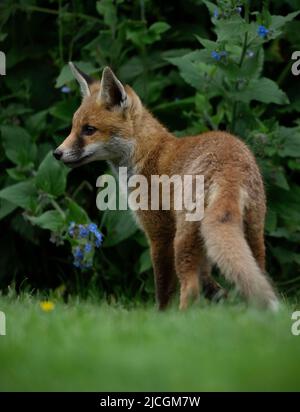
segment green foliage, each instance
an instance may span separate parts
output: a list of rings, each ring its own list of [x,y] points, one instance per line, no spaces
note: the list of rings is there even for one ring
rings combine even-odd
[[[36,216],[30,216],[29,219],[33,224],[35,224],[44,229],[48,229],[52,231],[53,232],[57,232],[63,228],[65,223],[62,214],[55,210],[51,210],[45,212],[39,216],[35,217]]]
[[[37,192],[33,180],[28,180],[30,181],[26,181],[11,185],[5,188],[0,191],[0,196],[1,198],[10,202],[16,206],[18,206],[27,210],[35,210],[37,203]]]
[[[68,170],[66,168],[63,164],[56,161],[53,156],[51,152],[49,152],[39,166],[35,177],[37,189],[56,197],[64,193],[66,188],[66,179]]]
[[[284,292],[293,294],[299,285],[300,255],[299,247],[300,233],[300,190],[298,185],[300,165],[299,81],[290,72],[290,58],[293,51],[300,47],[298,12],[295,1],[281,2],[274,0],[269,2],[224,0],[215,2],[191,0],[174,2],[107,0],[93,2],[67,1],[21,1],[3,0],[0,6],[0,29],[1,49],[7,52],[7,75],[1,77],[0,116],[0,159],[3,172],[0,178],[0,216],[1,230],[0,283],[3,288],[14,279],[19,286],[26,276],[32,286],[41,288],[56,287],[61,283],[66,285],[68,292],[75,290],[83,295],[91,283],[96,285],[102,295],[146,298],[153,290],[150,255],[147,242],[128,212],[98,211],[95,204],[96,196],[95,183],[98,176],[108,170],[104,163],[89,165],[70,171],[53,159],[51,152],[69,133],[72,116],[80,102],[79,92],[67,64],[70,59],[87,73],[98,78],[103,67],[108,64],[124,82],[130,84],[159,119],[179,135],[194,134],[213,129],[227,130],[240,136],[256,154],[265,178],[268,200],[268,212],[266,225],[268,269]],[[72,265],[71,242],[66,233],[71,221],[84,224],[95,221],[105,236],[103,248],[95,254],[93,268],[81,276]]]

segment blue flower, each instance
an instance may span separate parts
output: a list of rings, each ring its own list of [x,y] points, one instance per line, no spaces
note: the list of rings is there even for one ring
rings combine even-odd
[[[73,256],[76,258],[74,259],[79,261],[83,259],[84,255],[80,247],[78,245],[73,252]]]
[[[69,225],[68,232],[71,237],[75,236],[74,235],[74,233],[75,227],[76,225],[74,221],[71,221]]]
[[[71,222],[69,226],[69,232],[72,237],[78,236],[79,242],[77,239],[78,246],[73,245],[72,252],[74,258],[73,265],[77,268],[83,270],[92,267],[93,263],[92,254],[94,246],[95,247],[99,248],[103,241],[103,234],[99,230],[95,223],[91,223],[87,225],[79,224],[74,223],[76,222]]]
[[[103,236],[101,232],[98,229],[97,225],[94,223],[90,223],[88,226],[89,231],[94,234],[95,238],[96,236],[95,242],[95,246],[99,248],[103,241]]]
[[[73,250],[74,262],[73,260],[73,265],[77,268],[82,269],[83,267],[82,263],[84,256],[84,255],[80,247],[78,246]]]
[[[247,57],[252,58],[254,56],[254,52],[252,50],[248,50],[246,54],[247,54]]]
[[[88,230],[92,233],[96,233],[94,232],[98,230],[96,223],[95,225],[95,223],[91,223],[88,225]]]
[[[211,57],[216,60],[219,61],[221,58],[220,54],[218,52],[214,51],[211,52]]]
[[[101,233],[98,231],[96,231],[95,234],[96,239],[100,241],[101,243],[103,241],[103,237],[102,233]]]
[[[261,38],[265,38],[269,32],[269,28],[268,30],[265,26],[261,25],[258,28],[257,32],[258,34]]]
[[[218,9],[215,9],[213,14],[214,18],[218,18],[219,14]]]
[[[66,94],[70,93],[71,89],[69,87],[65,86],[64,85],[61,89],[60,88],[61,92]]]
[[[222,57],[226,57],[228,53],[225,51],[218,52],[216,51],[212,51],[211,53],[211,57],[216,60],[219,61],[220,61]]]
[[[91,243],[86,243],[85,248],[85,252],[88,253],[92,250],[92,246]]]
[[[88,229],[84,226],[83,225],[79,225],[79,237],[84,238],[86,238],[87,237],[89,233]]]
[[[237,13],[241,14],[242,10],[242,7],[240,6],[239,5],[236,9]]]
[[[95,241],[95,245],[98,249],[101,245],[102,243],[102,240],[98,239],[96,239]]]
[[[97,230],[98,231],[94,231],[96,232],[94,233],[96,238],[101,240],[103,237],[102,233],[101,232]]]

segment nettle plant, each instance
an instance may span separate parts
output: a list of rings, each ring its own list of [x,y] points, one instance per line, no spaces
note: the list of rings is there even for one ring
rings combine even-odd
[[[192,134],[208,130],[226,130],[239,136],[247,142],[256,153],[265,177],[269,208],[267,216],[266,228],[271,244],[267,241],[269,248],[277,265],[272,265],[274,274],[279,274],[283,277],[292,270],[299,271],[300,261],[299,247],[300,215],[299,211],[300,191],[292,175],[300,169],[300,122],[296,121],[293,127],[281,126],[272,109],[273,105],[277,114],[289,111],[289,98],[275,81],[264,76],[265,48],[269,43],[278,39],[282,34],[286,23],[291,22],[300,12],[294,12],[284,16],[271,15],[265,5],[261,12],[250,10],[250,1],[223,1],[215,3],[204,1],[212,19],[215,41],[198,37],[200,48],[181,57],[167,59],[179,68],[181,74],[185,81],[196,89],[194,110],[186,114],[191,124],[188,131]]]
[[[103,236],[95,224],[91,222],[85,210],[71,197],[66,193],[67,177],[69,170],[54,160],[51,150],[36,168],[38,153],[37,146],[25,129],[18,126],[2,125],[1,129],[3,145],[6,155],[15,166],[5,170],[13,183],[0,191],[1,207],[1,218],[19,207],[23,209],[23,218],[32,224],[51,231],[50,240],[57,245],[63,244],[66,240],[70,242],[74,258],[74,265],[81,269],[88,269],[92,264],[95,247],[100,247]]]
[[[224,128],[224,126],[233,133],[243,136],[261,126],[262,106],[250,106],[253,101],[269,104],[285,105],[289,102],[287,95],[279,88],[275,81],[263,76],[264,54],[264,44],[280,36],[285,23],[292,21],[300,12],[295,12],[285,16],[272,16],[265,8],[261,13],[257,12],[250,13],[249,1],[234,1],[226,0],[215,3],[204,1],[210,12],[216,38],[214,41],[196,36],[202,48],[191,52],[181,57],[167,59],[178,67],[183,78],[198,91],[196,98],[196,128],[200,114],[205,130],[207,126],[212,129]],[[218,97],[217,104],[213,104]]]

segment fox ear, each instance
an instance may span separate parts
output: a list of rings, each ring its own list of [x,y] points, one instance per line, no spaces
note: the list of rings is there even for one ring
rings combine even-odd
[[[89,86],[92,82],[93,84],[94,79],[89,76],[80,70],[74,63],[70,62],[69,61],[69,66],[75,78],[78,82],[80,86],[82,97],[90,96],[91,92]]]
[[[127,107],[128,101],[128,97],[124,87],[120,81],[117,78],[113,72],[109,67],[105,67],[102,74],[101,84],[99,93],[97,99],[98,102],[106,105],[111,108],[116,107],[124,108]]]

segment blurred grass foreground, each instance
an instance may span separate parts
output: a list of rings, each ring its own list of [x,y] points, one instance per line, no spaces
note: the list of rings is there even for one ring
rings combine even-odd
[[[6,336],[0,336],[0,391],[7,391],[291,391],[300,391],[300,371],[299,364],[300,352],[299,337],[291,335],[291,310],[284,306],[278,314],[264,313],[238,305],[233,306],[225,305],[196,307],[185,313],[179,313],[176,308],[160,314],[152,307],[138,306],[132,309],[110,305],[99,305],[94,302],[73,300],[68,305],[58,302],[49,310],[42,307],[37,299],[27,295],[18,298],[0,297],[0,308],[6,315],[7,329]]]

